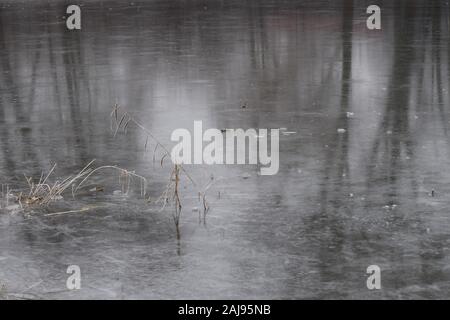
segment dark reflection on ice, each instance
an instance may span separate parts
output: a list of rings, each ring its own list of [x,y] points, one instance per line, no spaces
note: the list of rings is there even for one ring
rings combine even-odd
[[[74,200],[68,197],[53,206],[28,215],[0,212],[0,287],[3,283],[11,297],[55,298],[448,298],[449,282],[450,217],[447,210],[450,197],[449,156],[449,7],[445,1],[396,1],[382,6],[382,31],[367,31],[365,1],[345,0],[329,1],[194,1],[189,3],[161,1],[128,2],[92,1],[82,6],[82,31],[67,31],[64,3],[0,1],[0,183],[25,188],[24,174],[37,177],[57,163],[56,175],[65,176],[75,173],[95,157],[99,165],[118,165],[148,176],[152,197],[165,188],[171,168],[152,164],[152,153],[144,151],[145,135],[136,128],[112,138],[109,114],[117,102],[141,121],[158,139],[170,146],[170,133],[177,128],[192,129],[194,120],[203,120],[204,126],[218,128],[283,128],[280,140],[280,172],[274,176],[259,176],[257,166],[188,166],[187,170],[203,186],[213,176],[216,182],[208,193],[209,210],[206,225],[199,223],[200,204],[195,190],[187,182],[182,189],[181,242],[176,239],[170,208],[160,211],[146,204],[139,196],[138,188],[126,197],[113,194],[120,187],[116,174],[104,173],[90,182],[105,187],[104,193],[82,194]],[[368,291],[366,268],[374,263],[382,269],[382,291]],[[82,290],[66,290],[67,266],[74,264],[81,266]],[[81,213],[46,216],[50,212],[75,210],[89,208]]]

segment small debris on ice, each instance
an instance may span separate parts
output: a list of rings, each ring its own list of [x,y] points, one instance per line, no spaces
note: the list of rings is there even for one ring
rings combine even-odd
[[[244,179],[247,179],[251,177],[252,176],[248,173],[244,173],[241,177]]]
[[[104,191],[104,187],[100,186],[98,186],[89,190],[91,192],[102,192]]]

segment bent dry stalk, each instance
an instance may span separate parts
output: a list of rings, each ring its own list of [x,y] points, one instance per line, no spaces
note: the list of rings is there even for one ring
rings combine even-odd
[[[102,166],[95,169],[91,170],[77,186],[74,190],[74,195],[78,191],[85,182],[95,173],[101,170],[109,169],[118,170],[120,174],[119,177],[119,181],[122,185],[122,189],[123,193],[127,194],[129,192],[130,188],[131,181],[133,177],[139,179],[141,183],[141,196],[145,197],[148,183],[146,178],[142,176],[137,174],[133,171],[129,171],[125,169],[115,166],[108,165],[106,166]]]
[[[114,138],[121,131],[126,134],[131,123],[146,135],[144,150],[147,151],[149,140],[153,141],[155,145],[153,152],[153,165],[156,160],[156,153],[157,149],[162,149],[162,156],[159,162],[162,168],[164,161],[167,158],[172,160],[172,156],[170,151],[144,126],[126,111],[125,111],[116,103],[111,113],[111,128],[114,133]],[[169,181],[166,188],[154,203],[162,203],[161,210],[164,210],[167,204],[173,203],[174,207],[173,217],[178,239],[180,238],[180,232],[179,227],[182,207],[179,189],[182,174],[184,174],[194,186],[198,185],[186,171],[182,165],[175,163],[169,177]],[[202,202],[204,210],[204,217],[206,217],[206,213],[209,209],[206,199],[206,192],[210,185],[205,190],[199,193],[199,198]],[[149,197],[148,201],[152,202]]]
[[[8,298],[8,292],[6,286],[6,285],[1,282],[0,283],[0,300],[4,300]]]

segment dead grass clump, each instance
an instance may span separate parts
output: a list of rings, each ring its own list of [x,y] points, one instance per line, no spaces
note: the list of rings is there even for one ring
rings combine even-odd
[[[81,171],[64,179],[59,179],[52,183],[50,181],[56,167],[56,163],[47,174],[42,173],[38,181],[36,183],[32,177],[25,176],[28,186],[28,190],[19,192],[16,194],[12,194],[8,186],[2,185],[0,201],[0,208],[7,208],[12,198],[14,202],[19,203],[21,208],[28,207],[48,206],[52,202],[63,198],[63,194],[71,190],[72,198],[91,176],[99,172],[107,169],[111,169],[119,172],[119,181],[122,187],[123,194],[128,194],[130,190],[133,179],[139,179],[141,194],[145,198],[147,187],[147,179],[137,174],[133,171],[126,170],[117,166],[102,166],[95,168],[91,167],[95,160],[88,163]]]
[[[42,173],[38,182],[36,184],[32,177],[25,176],[30,191],[26,193],[21,192],[18,196],[18,200],[21,205],[34,206],[32,205],[45,206],[51,202],[62,198],[62,194],[71,187],[73,188],[75,182],[80,179],[88,175],[91,171],[90,167],[95,160],[92,160],[89,164],[82,169],[79,173],[61,180],[57,180],[53,183],[49,183],[49,178],[56,167],[56,163],[46,175]]]

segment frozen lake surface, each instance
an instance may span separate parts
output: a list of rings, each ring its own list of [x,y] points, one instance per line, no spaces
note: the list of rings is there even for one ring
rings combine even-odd
[[[146,134],[131,125],[126,134],[111,132],[110,113],[116,103],[129,112],[169,148],[171,132],[178,128],[192,129],[194,120],[202,120],[205,128],[283,128],[280,138],[280,170],[276,176],[260,176],[258,166],[244,165],[186,166],[188,172],[199,188],[215,180],[206,197],[210,208],[203,224],[196,188],[184,177],[180,190],[182,205],[179,240],[176,235],[170,205],[163,210],[142,200],[139,183],[133,184],[127,197],[113,192],[121,188],[117,172],[105,170],[94,176],[75,199],[68,194],[48,207],[18,212],[0,209],[0,285],[4,285],[4,298],[60,299],[286,299],[319,298],[325,299],[450,298],[450,206],[449,83],[450,76],[449,7],[446,1],[395,1],[382,7],[382,30],[367,30],[365,1],[324,1],[86,1],[82,9],[82,31],[68,31],[65,26],[65,5],[53,1],[0,1],[0,182],[16,190],[26,189],[25,175],[37,178],[57,164],[52,180],[74,174],[95,158],[97,165],[117,165],[145,176],[149,182],[148,195],[156,198],[164,189],[172,169],[167,161],[163,167],[153,161],[154,143],[145,150]],[[380,265],[383,289],[370,291],[366,286],[368,265]],[[81,290],[69,291],[66,287],[68,265],[79,265],[82,276]],[[54,215],[58,212],[84,211]]]

